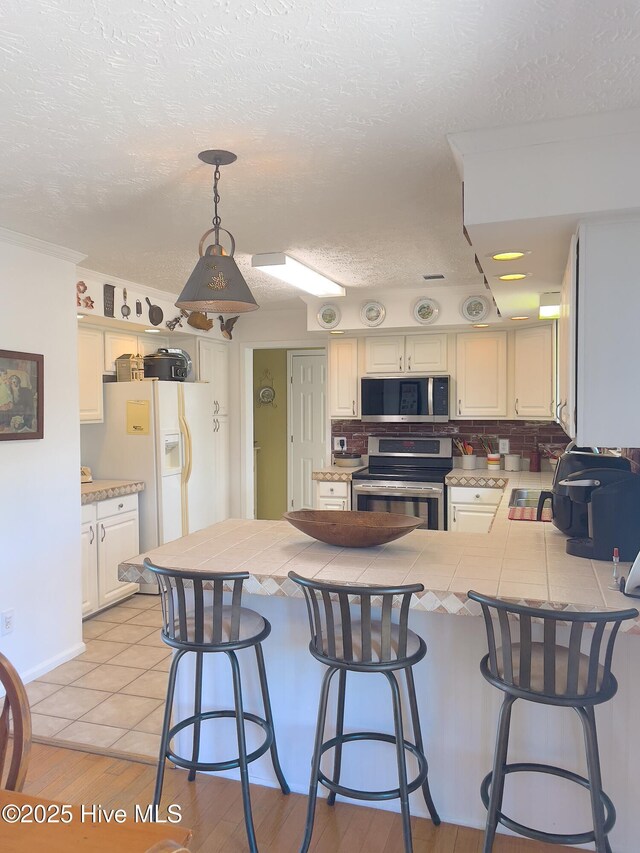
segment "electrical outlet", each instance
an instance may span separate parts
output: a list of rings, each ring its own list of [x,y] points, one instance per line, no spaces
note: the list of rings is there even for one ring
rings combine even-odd
[[[509,439],[499,439],[499,454],[509,454],[510,443]]]
[[[0,635],[6,635],[12,632],[14,628],[14,609],[3,611],[0,615]]]
[[[346,450],[346,444],[347,442],[346,437],[333,437],[333,451],[342,451]]]

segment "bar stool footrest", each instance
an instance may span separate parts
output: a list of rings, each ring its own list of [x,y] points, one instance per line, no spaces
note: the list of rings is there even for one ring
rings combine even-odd
[[[343,786],[331,780],[320,770],[318,774],[318,781],[325,787],[334,793],[348,798],[375,801],[389,800],[401,797],[399,788],[382,791],[364,791]],[[339,743],[343,744],[351,742],[368,740],[379,741],[396,745],[396,738],[392,735],[373,732],[355,732],[342,735],[323,742],[321,749],[321,754],[333,748]],[[407,783],[407,789],[408,793],[415,791],[423,784],[428,774],[428,768],[426,758],[413,743],[404,739],[404,748],[412,754],[418,763],[419,771],[415,779]]]
[[[219,771],[240,768],[240,757],[218,762],[195,762],[177,755],[168,746],[165,757],[180,768],[205,772],[212,771]],[[251,753],[247,753],[246,762],[250,763],[265,754],[272,746],[274,739],[274,733],[268,722],[264,719],[252,713],[244,712],[242,716],[245,722],[251,722],[261,727],[265,733],[265,739],[261,745]],[[213,719],[229,718],[235,719],[237,715],[234,710],[217,710],[194,715],[186,718],[169,729],[168,744],[179,732],[192,725],[198,720],[203,721]]]
[[[551,833],[529,827],[510,818],[499,811],[497,817],[499,823],[522,836],[551,844],[580,845],[595,841],[595,834],[593,830],[581,833],[567,834]],[[591,785],[588,779],[565,769],[550,765],[535,763],[516,763],[503,766],[505,774],[520,772],[537,772],[557,776],[576,783],[590,791]],[[600,792],[605,811],[604,834],[608,835],[616,822],[616,810],[611,800],[604,792]],[[489,791],[493,775],[491,771],[482,781],[480,792],[483,803],[486,809],[489,803]]]

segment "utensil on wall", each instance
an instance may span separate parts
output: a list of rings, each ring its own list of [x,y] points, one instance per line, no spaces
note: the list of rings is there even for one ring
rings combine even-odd
[[[115,286],[108,284],[103,284],[103,294],[104,316],[114,318],[114,300]]]
[[[142,304],[140,300],[136,300],[136,316],[138,317],[142,316]]]
[[[123,298],[124,302],[121,308],[121,312],[123,319],[128,319],[131,313],[131,309],[127,304],[127,290],[125,287],[123,290]]]
[[[174,331],[177,326],[182,327],[182,318],[189,316],[187,312],[182,309],[179,315],[165,323],[166,327],[171,331]]]
[[[149,320],[152,325],[157,326],[161,324],[163,320],[163,311],[159,306],[153,305],[148,297],[145,297],[147,303],[149,307]]]

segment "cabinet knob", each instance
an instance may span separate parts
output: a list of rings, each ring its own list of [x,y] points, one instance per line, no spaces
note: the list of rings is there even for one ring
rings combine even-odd
[[[407,370],[410,371],[411,371],[411,355],[409,355],[407,359]]]
[[[102,542],[104,541],[106,534],[106,529],[104,525],[104,524],[101,525],[102,529],[102,534],[100,540]]]
[[[481,495],[480,494],[476,494],[475,497],[475,499],[480,499],[481,497]]]
[[[123,503],[119,503],[118,505],[118,509],[120,510],[123,509],[124,505]]]
[[[519,415],[519,400],[520,399],[516,398],[515,403],[515,411],[516,415]]]
[[[334,492],[334,488],[332,487],[331,486],[329,490],[332,494]]]
[[[458,415],[461,415],[461,399],[459,399],[458,404]]]
[[[93,525],[90,525],[90,537],[89,544],[93,544],[95,538],[95,534],[94,530]]]
[[[399,358],[399,369],[402,370],[402,362],[403,358],[401,355]]]
[[[355,415],[355,400],[353,400],[352,403],[352,414]]]

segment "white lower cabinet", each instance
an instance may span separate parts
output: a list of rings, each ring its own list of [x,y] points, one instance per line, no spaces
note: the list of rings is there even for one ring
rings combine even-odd
[[[465,487],[450,487],[449,492],[449,500],[448,529],[453,532],[485,533],[489,532],[499,504],[503,494],[501,490],[495,489]]]
[[[86,616],[125,598],[138,591],[138,584],[118,581],[118,564],[139,553],[138,495],[129,495],[83,506],[81,535],[82,549],[82,615]]]
[[[350,491],[351,482],[315,481],[315,508],[321,510],[336,510],[343,511],[350,510],[351,506]]]

